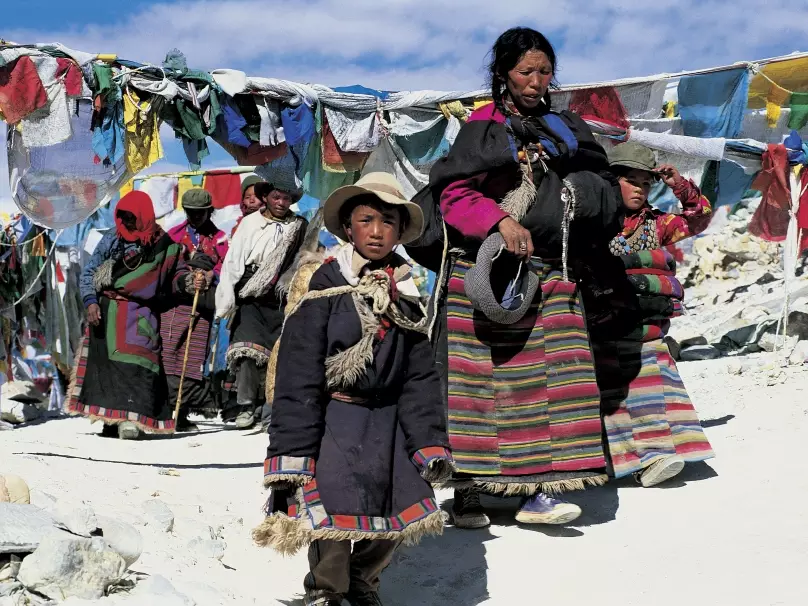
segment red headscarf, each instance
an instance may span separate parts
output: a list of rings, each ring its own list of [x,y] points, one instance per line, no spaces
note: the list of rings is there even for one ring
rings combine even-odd
[[[148,244],[153,242],[161,232],[161,228],[157,225],[152,201],[149,195],[141,191],[131,191],[122,197],[115,208],[115,219],[117,232],[125,241],[134,242],[138,241],[142,244]],[[132,230],[127,229],[118,215],[118,211],[128,211],[136,216],[136,228]]]

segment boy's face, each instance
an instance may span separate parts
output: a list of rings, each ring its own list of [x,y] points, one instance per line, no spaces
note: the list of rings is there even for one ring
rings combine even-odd
[[[369,206],[359,205],[352,211],[350,219],[350,225],[345,228],[348,236],[359,254],[372,261],[379,261],[385,259],[399,242],[401,234],[401,219],[398,211],[394,208],[381,211]]]
[[[192,228],[197,229],[201,227],[210,218],[212,211],[208,209],[186,209],[186,216],[189,224]]]
[[[630,210],[638,210],[644,206],[647,202],[651,187],[654,181],[654,176],[651,172],[639,169],[631,169],[626,175],[619,178],[624,206]]]
[[[278,219],[282,219],[286,217],[293,202],[293,198],[289,193],[279,190],[272,190],[267,197],[267,208],[274,217]]]

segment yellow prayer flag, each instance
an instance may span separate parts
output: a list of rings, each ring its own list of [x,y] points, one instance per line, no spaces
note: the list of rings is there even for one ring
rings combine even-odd
[[[793,58],[768,64],[762,67],[759,73],[754,76],[750,82],[748,107],[752,109],[762,109],[766,106],[772,92],[772,82],[787,92],[808,92],[808,57]],[[773,104],[776,99],[772,99]]]

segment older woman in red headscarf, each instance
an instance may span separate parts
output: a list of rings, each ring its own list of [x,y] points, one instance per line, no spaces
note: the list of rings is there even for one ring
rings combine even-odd
[[[172,433],[175,429],[171,407],[167,399],[166,379],[160,363],[159,311],[166,298],[181,292],[193,292],[195,287],[205,288],[204,274],[191,274],[181,257],[181,248],[156,224],[152,201],[145,192],[133,191],[121,198],[115,210],[116,229],[103,237],[80,277],[80,291],[87,311],[88,331],[80,349],[80,356],[70,388],[68,412],[104,422],[104,435],[117,435],[123,439],[136,439],[141,432]]]

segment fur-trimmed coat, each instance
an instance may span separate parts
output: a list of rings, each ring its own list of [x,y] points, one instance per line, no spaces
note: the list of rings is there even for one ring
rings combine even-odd
[[[360,320],[354,293],[308,299],[287,318],[280,343],[268,452],[265,464],[265,485],[277,492],[293,486],[294,496],[276,510],[253,534],[257,542],[290,554],[314,539],[392,539],[416,541],[425,533],[442,533],[443,519],[429,482],[445,477],[452,468],[439,378],[434,368],[432,350],[425,334],[398,326],[381,315],[373,343],[371,364],[356,360],[362,370],[351,386],[328,385],[327,368],[337,356],[359,343],[367,329],[366,318]],[[350,287],[336,260],[330,259],[313,274],[309,292]],[[417,308],[398,296],[396,303],[407,318],[417,318]],[[341,376],[356,374],[346,370]]]

